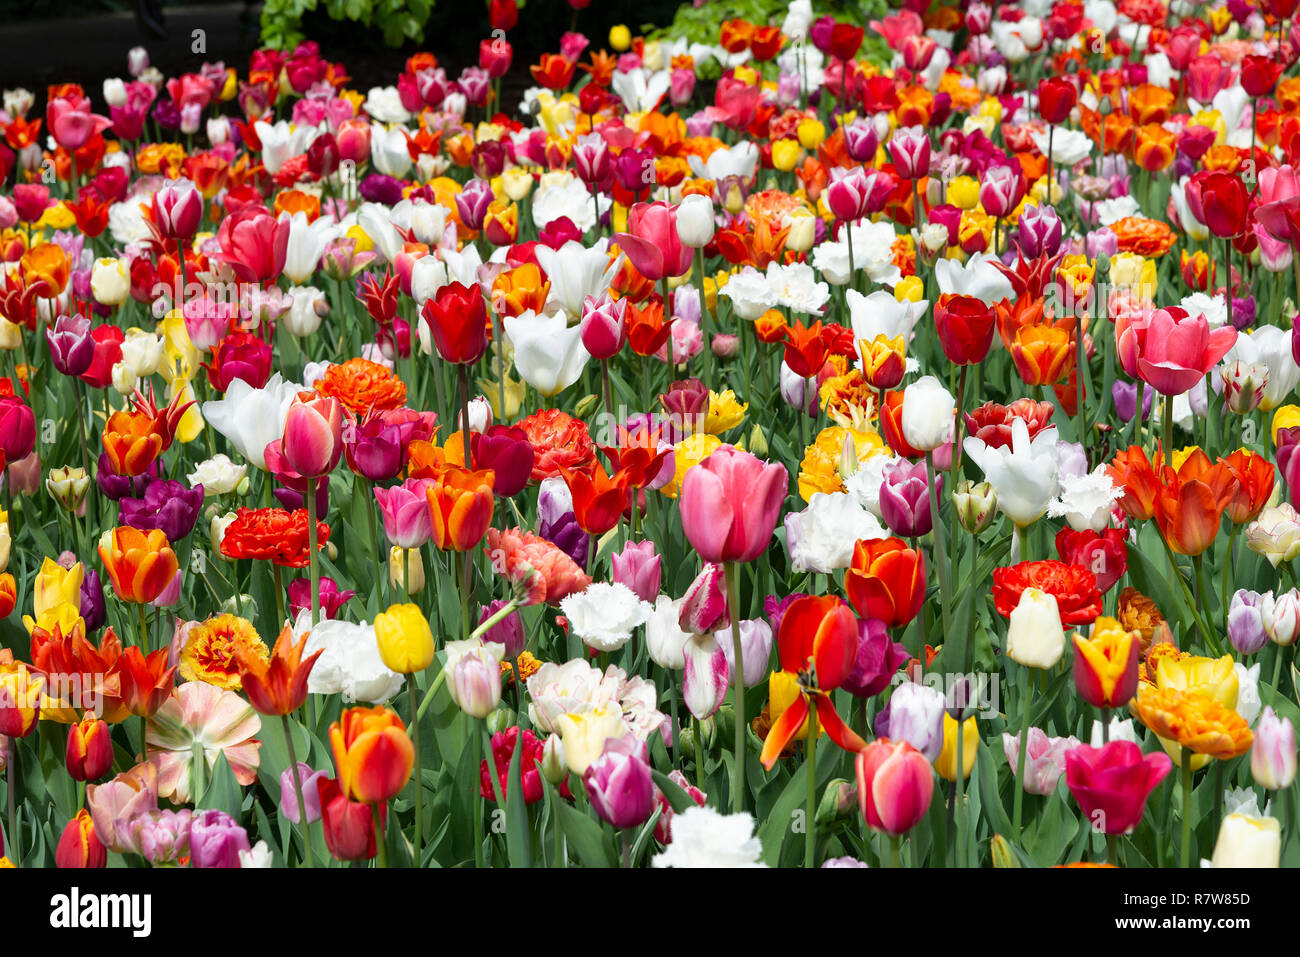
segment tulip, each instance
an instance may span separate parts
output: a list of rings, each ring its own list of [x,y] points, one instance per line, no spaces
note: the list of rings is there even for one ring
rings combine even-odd
[[[146,604],[155,600],[172,581],[178,572],[178,560],[165,534],[157,529],[144,532],[128,526],[120,526],[106,533],[98,547],[99,554],[110,576],[117,596],[123,601]]]
[[[1275,868],[1279,866],[1282,844],[1280,823],[1272,817],[1256,817],[1240,812],[1226,815],[1221,823],[1210,863],[1217,868]]]
[[[714,219],[714,207],[710,197],[696,193],[684,197],[677,208],[676,225],[678,235],[683,245],[691,249],[698,249],[707,246],[713,239],[716,227]]]
[[[330,726],[329,737],[338,775],[339,787],[348,798],[367,804],[382,804],[399,794],[410,779],[414,761],[414,749],[404,723],[392,710],[384,707],[356,707],[345,710],[340,719]]]
[[[1094,829],[1108,835],[1127,834],[1140,822],[1148,796],[1170,771],[1173,761],[1162,751],[1144,756],[1138,745],[1126,740],[1115,740],[1098,748],[1083,744],[1070,750],[1065,755],[1067,786]]]
[[[454,702],[470,717],[484,719],[498,707],[501,695],[500,663],[505,650],[503,645],[492,642],[485,643],[476,639],[451,642],[446,645],[447,659],[444,668],[448,675],[447,688]]]
[[[464,552],[475,547],[483,538],[491,521],[494,503],[492,487],[494,474],[490,471],[470,471],[466,469],[451,469],[425,489],[431,516],[431,539],[439,550]]]
[[[878,738],[906,742],[919,751],[927,762],[932,763],[939,758],[943,747],[943,734],[945,707],[944,693],[929,686],[906,681],[896,687],[884,709],[877,713],[873,728]]]
[[[1294,644],[1300,632],[1300,594],[1294,588],[1275,597],[1271,592],[1264,595],[1261,600],[1260,607],[1261,620],[1265,631],[1271,641],[1280,646],[1286,646]]]
[[[435,651],[435,645],[428,621],[417,604],[391,604],[386,611],[376,616],[374,624],[381,659],[389,669],[400,674],[410,674],[425,670],[432,661]]]
[[[679,499],[683,528],[688,539],[704,561],[719,563],[749,562],[755,560],[771,542],[781,505],[787,492],[788,475],[784,466],[776,463],[766,463],[749,453],[725,444],[685,474]]]
[[[480,636],[484,642],[493,642],[503,646],[503,659],[513,661],[525,650],[526,636],[522,619],[517,610],[512,610],[485,631]],[[498,613],[512,603],[496,598],[482,609],[478,622],[480,626],[497,617]]]
[[[471,365],[477,362],[486,350],[488,325],[485,299],[477,286],[471,287],[456,282],[442,287],[435,296],[425,302],[421,314],[431,333],[435,347],[444,360],[461,365]]]
[[[1038,113],[1047,124],[1055,126],[1064,123],[1069,117],[1078,99],[1078,91],[1073,82],[1063,77],[1050,77],[1040,81],[1037,89]]]
[[[1031,587],[1024,590],[1017,605],[1010,615],[1005,649],[1008,657],[1028,668],[1050,669],[1064,652],[1064,636],[1055,596],[1036,588]]]
[[[322,777],[317,780],[318,799],[325,840],[330,853],[336,860],[345,861],[369,860],[375,857],[377,852],[376,831],[374,813],[370,804],[349,800],[336,779]],[[379,829],[385,827],[387,804],[379,804]]]
[[[1229,640],[1235,650],[1243,656],[1257,653],[1268,644],[1269,637],[1264,625],[1261,606],[1262,597],[1259,593],[1239,588],[1234,594],[1229,605],[1226,624]]]
[[[216,258],[228,264],[240,281],[252,283],[265,283],[278,278],[284,267],[291,226],[288,217],[278,220],[258,206],[248,205],[229,215],[222,221],[217,238],[222,250]]]
[[[986,213],[999,220],[1006,217],[1018,207],[1027,190],[1024,176],[1018,171],[1006,166],[998,166],[986,170],[979,189],[979,200]]]
[[[247,853],[251,850],[246,831],[226,812],[215,809],[208,809],[195,814],[191,821],[189,844],[192,868],[240,868],[240,851]]]
[[[925,464],[902,461],[885,469],[879,492],[880,514],[891,531],[900,537],[918,538],[931,532],[933,520],[928,494],[929,486]],[[936,493],[942,494],[942,476],[936,476]]]
[[[1077,633],[1073,634],[1075,684],[1081,699],[1097,708],[1110,709],[1124,707],[1132,698],[1137,688],[1141,643],[1139,633],[1124,629],[1116,619],[1102,616],[1094,622],[1091,638],[1084,638]]]
[[[585,298],[580,326],[582,345],[593,358],[604,361],[616,356],[628,339],[625,320],[628,302],[625,298],[612,302],[607,293],[599,298],[589,296]]]
[[[55,850],[55,865],[60,868],[102,868],[107,866],[107,849],[97,835],[91,816],[85,809],[80,809],[65,827]]]
[[[661,558],[655,551],[654,541],[648,540],[635,543],[629,540],[620,553],[611,554],[612,581],[628,586],[642,601],[653,602],[659,593],[661,582]]]
[[[849,675],[843,682],[843,687],[856,697],[863,698],[873,697],[890,685],[896,672],[908,659],[908,653],[902,644],[892,640],[883,622],[877,619],[867,618],[858,620],[858,641],[853,667]]]
[[[955,419],[955,399],[933,376],[925,376],[908,385],[904,391],[901,421],[903,436],[909,445],[921,452],[930,452],[952,442]]]
[[[1080,742],[1072,737],[1065,738],[1061,737],[1051,738],[1041,728],[1029,728],[1027,758],[1023,765],[1023,789],[1030,793],[1045,796],[1053,793],[1061,775],[1065,769],[1065,755],[1071,748],[1079,746]],[[1019,755],[1021,737],[1004,732],[1003,737],[1004,752],[1008,762],[1013,767],[1021,767]]]
[[[928,175],[931,161],[931,146],[929,138],[922,126],[899,127],[889,142],[888,150],[900,177],[907,180],[918,180]]]
[[[651,775],[648,752],[645,744],[630,736],[607,739],[601,754],[586,770],[583,776],[584,787],[594,810],[600,818],[615,827],[622,829],[638,827],[648,819],[655,807],[655,788]]]
[[[731,620],[730,616],[728,587],[723,566],[711,562],[706,564],[689,588],[680,603],[678,621],[681,631],[687,634],[705,634],[721,628],[729,628]]]
[[[654,282],[685,274],[690,269],[692,248],[684,243],[679,234],[677,224],[679,209],[664,203],[636,203],[629,212],[627,231],[615,234],[615,239],[632,264],[642,276]]]
[[[179,181],[165,186],[153,195],[152,202],[153,219],[164,239],[185,240],[192,238],[197,231],[203,214],[203,198],[193,186]]]
[[[860,810],[868,826],[874,830],[894,836],[904,834],[920,823],[929,809],[934,787],[931,766],[920,752],[907,742],[878,738],[858,753],[855,763]],[[893,859],[897,862],[896,846]]]
[[[945,356],[954,364],[966,365],[982,363],[987,356],[992,344],[997,312],[977,297],[951,294],[944,294],[939,297],[934,309],[935,324]]]
[[[302,823],[303,817],[302,809],[305,809],[305,818],[307,825],[321,819],[321,806],[320,793],[318,785],[328,779],[327,772],[314,770],[305,762],[296,762],[295,766],[287,767],[280,777],[280,811],[287,820],[296,825]],[[303,805],[298,805],[299,793],[303,800]]]
[[[405,481],[402,485],[389,488],[375,487],[373,491],[379,510],[386,536],[392,544],[404,549],[418,548],[430,540],[432,533],[432,522],[428,490],[433,483],[428,479],[412,478]]]
[[[1251,773],[1256,783],[1269,790],[1280,791],[1290,787],[1295,779],[1297,759],[1294,727],[1289,719],[1277,715],[1271,707],[1265,706],[1255,727],[1251,753]]]
[[[862,541],[855,543],[852,563],[845,576],[845,593],[858,614],[865,619],[878,619],[888,628],[905,625],[918,615],[924,600],[926,584],[923,558],[920,552],[909,548],[903,540],[896,538]]]
[[[290,405],[286,418],[281,450],[289,466],[300,475],[311,478],[329,474],[336,466],[343,453],[342,433],[343,407],[336,397],[317,396],[305,401],[300,398]]]
[[[81,316],[59,316],[52,326],[46,328],[46,338],[50,351],[52,363],[57,371],[64,375],[79,376],[89,368],[94,357],[94,344],[89,321]]]
[[[125,771],[102,785],[89,784],[86,789],[86,803],[94,824],[96,834],[108,848],[121,853],[124,849],[117,841],[115,820],[128,820],[152,810],[158,810],[157,766],[147,762]]]
[[[113,751],[108,724],[88,713],[80,723],[70,726],[65,756],[65,764],[70,776],[77,781],[96,781],[112,768]]]

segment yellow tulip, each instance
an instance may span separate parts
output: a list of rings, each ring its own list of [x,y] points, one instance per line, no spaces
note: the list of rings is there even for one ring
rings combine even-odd
[[[945,712],[943,722],[944,734],[942,751],[934,763],[936,770],[945,780],[956,781],[957,753],[957,721]],[[976,718],[972,716],[963,723],[962,758],[962,778],[969,778],[975,763],[979,739]]]
[[[391,605],[386,611],[377,615],[374,622],[377,641],[381,659],[390,670],[402,674],[410,674],[424,670],[432,662],[435,652],[435,643],[426,617],[417,605],[409,603]]]

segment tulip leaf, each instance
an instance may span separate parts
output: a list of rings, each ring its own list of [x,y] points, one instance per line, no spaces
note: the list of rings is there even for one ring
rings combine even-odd
[[[571,848],[585,867],[610,868],[617,866],[616,857],[610,847],[603,829],[595,820],[580,812],[558,797],[551,803],[556,815],[556,822],[565,835]]]
[[[531,867],[531,856],[529,815],[521,780],[522,733],[520,731],[517,745],[513,750],[507,774],[506,805],[506,839],[508,855],[511,867],[524,868]]]
[[[195,805],[200,809],[219,809],[238,821],[242,803],[242,792],[238,781],[225,756],[224,752],[220,752],[213,767],[208,772],[210,778],[209,783],[202,797]]]
[[[652,777],[655,783],[675,813],[681,813],[695,805],[689,795],[667,775],[657,770],[652,770]]]
[[[805,761],[791,777],[758,831],[763,850],[761,859],[771,867],[778,866],[781,850],[786,837],[792,833],[791,824],[796,812],[806,800],[808,766]],[[818,762],[818,793],[834,772],[838,762],[827,759]],[[811,822],[804,821],[802,826],[807,827]]]
[[[1004,803],[1001,798],[997,772],[989,748],[978,748],[974,773],[979,781],[972,781],[972,789],[977,788],[981,799],[981,805],[989,810],[987,816],[994,832],[1000,834],[1014,845],[1020,841],[1020,837],[1015,833],[1010,820],[1007,816]]]

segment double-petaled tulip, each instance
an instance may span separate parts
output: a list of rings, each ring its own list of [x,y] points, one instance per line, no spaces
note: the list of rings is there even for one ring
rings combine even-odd
[[[286,625],[280,633],[270,656],[266,657],[264,648],[260,654],[245,645],[235,645],[235,654],[242,678],[242,688],[254,709],[265,716],[281,716],[290,714],[302,706],[308,692],[308,679],[317,660],[324,652],[324,647],[304,659],[303,655],[308,639],[307,635],[295,643],[292,629]]]
[[[343,406],[334,396],[317,395],[309,399],[296,398],[290,406],[286,416],[281,451],[288,465],[302,477],[311,478],[327,475],[336,467],[343,451],[342,431],[343,419]]]
[[[416,604],[393,604],[385,611],[376,616],[374,625],[381,659],[390,670],[400,674],[410,674],[425,670],[433,660],[435,649],[434,639],[426,617]]]
[[[878,618],[889,628],[907,624],[917,615],[924,600],[926,584],[924,560],[920,551],[909,548],[901,538],[860,540],[855,544],[851,566],[845,573],[845,591],[849,601],[863,619]]]
[[[1123,707],[1131,700],[1137,688],[1141,642],[1139,633],[1125,629],[1116,619],[1103,616],[1095,621],[1090,637],[1085,638],[1076,632],[1072,637],[1074,648],[1074,677],[1076,689],[1083,700],[1099,709],[1111,709]]]
[[[446,361],[466,365],[475,364],[487,348],[487,322],[486,303],[478,286],[467,286],[456,282],[442,287],[434,297],[426,301],[422,310],[423,319],[431,331],[433,342],[440,356]]]
[[[690,269],[693,250],[682,241],[677,228],[678,209],[665,203],[637,203],[628,214],[627,231],[615,234],[615,239],[632,264],[644,278],[655,281],[684,274]]]
[[[997,319],[996,310],[977,297],[957,294],[942,294],[934,306],[934,321],[945,356],[951,363],[961,365],[977,364],[983,362],[991,347]]]
[[[329,737],[338,776],[339,787],[348,798],[366,804],[380,804],[398,795],[411,777],[414,761],[414,749],[404,723],[392,710],[382,706],[369,708],[356,707],[345,710],[339,720],[330,726]]]
[[[427,486],[426,493],[431,519],[431,541],[441,550],[466,551],[475,547],[482,539],[490,525],[494,507],[493,472],[489,470],[472,471],[462,468],[451,468]]]
[[[931,766],[923,754],[907,742],[879,738],[858,752],[855,763],[859,804],[861,812],[868,826],[876,831],[896,836],[911,830],[926,816],[932,798],[934,786]]]
[[[156,600],[176,577],[180,565],[164,533],[156,529],[142,531],[129,526],[120,526],[106,533],[99,543],[98,552],[109,574],[117,596],[123,601],[146,604]]]
[[[811,713],[815,712],[821,726],[835,743],[846,750],[859,751],[865,743],[840,719],[829,694],[843,684],[853,672],[858,644],[858,623],[849,607],[833,596],[805,596],[792,602],[783,614],[778,639],[779,655],[782,672],[796,679],[799,693],[771,727],[760,756],[761,763],[770,770],[786,745],[797,733]]]
[[[87,712],[80,722],[70,727],[65,752],[65,765],[70,776],[77,781],[95,781],[108,772],[113,762],[113,749],[108,726],[104,721]]]
[[[1072,749],[1065,756],[1067,786],[1094,829],[1108,835],[1127,834],[1140,822],[1148,796],[1170,771],[1172,762],[1168,755],[1158,752],[1144,756],[1139,746],[1127,740],[1114,740],[1098,749],[1084,744]]]
[[[788,489],[788,472],[782,464],[764,462],[748,452],[724,445],[686,472],[679,497],[682,522],[687,539],[706,562],[724,563],[754,561],[771,542],[777,519]]]

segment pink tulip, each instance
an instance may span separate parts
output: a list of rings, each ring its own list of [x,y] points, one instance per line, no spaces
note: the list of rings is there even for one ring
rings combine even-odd
[[[1026,192],[1025,177],[1017,170],[1003,165],[987,170],[981,184],[979,196],[981,203],[988,214],[1000,219],[1010,214],[1019,204]]]
[[[1271,236],[1292,246],[1300,245],[1300,176],[1292,166],[1284,165],[1278,168],[1267,167],[1260,170],[1258,175],[1259,203],[1255,213],[1256,219]]]
[[[587,296],[584,302],[580,328],[580,336],[583,345],[594,359],[607,360],[617,354],[627,340],[626,318],[627,299],[620,299],[615,303],[607,293],[599,297]]]
[[[728,661],[720,643],[710,636],[686,642],[684,657],[683,700],[695,720],[704,720],[716,713],[726,695],[731,676]]]
[[[788,490],[788,472],[782,464],[764,462],[752,454],[724,444],[700,463],[686,472],[680,496],[681,516],[686,537],[705,561],[721,563],[751,561],[757,558],[771,542],[780,509]]]
[[[1124,740],[1114,740],[1100,748],[1081,745],[1068,751],[1065,756],[1065,770],[1067,786],[1087,818],[1099,830],[1109,835],[1128,833],[1140,822],[1148,796],[1170,771],[1173,763],[1167,754],[1157,751],[1145,756],[1135,743]]]
[[[84,146],[92,137],[108,128],[112,124],[109,118],[92,113],[89,98],[83,97],[64,97],[52,98],[47,107],[47,123],[49,131],[59,145],[68,150],[77,150]]]
[[[628,542],[620,553],[611,554],[612,574],[613,581],[627,586],[643,601],[653,603],[659,594],[661,583],[661,557],[655,553],[654,541],[649,540],[638,542]]]
[[[1028,731],[1028,747],[1024,768],[1025,774],[1024,789],[1029,793],[1040,795],[1049,795],[1054,791],[1065,766],[1065,757],[1067,752],[1081,743],[1074,737],[1049,737],[1041,728],[1033,727]],[[1011,768],[1017,768],[1019,759],[1020,735],[1003,733],[1004,754]]]
[[[678,625],[681,630],[689,634],[706,634],[730,626],[729,604],[723,566],[713,563],[707,563],[688,589],[680,604]]]
[[[874,173],[868,176],[861,167],[855,167],[849,171],[835,170],[832,174],[832,181],[825,191],[826,203],[837,220],[844,221],[856,221],[867,215],[870,201],[873,193]]]
[[[218,231],[218,241],[221,247],[218,259],[229,264],[238,279],[245,282],[262,283],[278,278],[284,267],[290,230],[289,218],[278,221],[261,207],[249,205],[223,220]]]
[[[681,242],[676,225],[676,208],[664,202],[640,203],[633,206],[628,216],[628,232],[615,234],[616,241],[638,272],[647,279],[654,281],[682,275],[690,269],[693,250]]]
[[[286,419],[281,451],[288,465],[300,475],[310,478],[326,475],[333,471],[343,452],[342,434],[343,410],[338,398],[319,396],[308,400],[296,399],[290,407]]]
[[[930,764],[920,752],[907,742],[878,738],[857,754],[856,771],[860,809],[869,827],[874,830],[893,835],[906,833],[923,819],[929,808],[933,792],[933,774]]]
[[[432,533],[431,518],[426,491],[431,482],[425,479],[413,478],[400,485],[389,488],[375,487],[374,492],[380,511],[386,536],[393,544],[406,549],[419,547],[430,540]]]
[[[917,180],[928,175],[931,155],[930,139],[922,126],[898,128],[888,144],[889,153],[900,176],[908,180]]]
[[[187,183],[177,183],[162,187],[153,197],[153,213],[155,222],[164,238],[175,239],[187,239],[194,236],[198,229],[203,212],[203,199],[197,189]]]
[[[1163,395],[1180,395],[1190,390],[1206,375],[1232,347],[1237,337],[1236,329],[1228,325],[1211,330],[1203,313],[1193,317],[1179,307],[1158,310],[1152,314],[1142,348],[1137,357],[1138,372],[1142,379]]]

